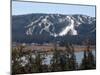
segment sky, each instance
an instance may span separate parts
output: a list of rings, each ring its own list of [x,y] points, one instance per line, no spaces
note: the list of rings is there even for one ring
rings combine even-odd
[[[68,14],[66,15],[70,14],[68,15],[74,14],[78,14],[87,15],[93,17],[95,17],[95,6],[83,5],[78,5],[64,4],[57,4],[47,3],[43,3],[29,2],[23,2],[13,1],[12,4],[12,15],[20,15],[34,13],[40,13],[55,14]]]

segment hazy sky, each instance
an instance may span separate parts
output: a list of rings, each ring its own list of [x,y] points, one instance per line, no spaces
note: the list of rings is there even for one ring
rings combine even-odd
[[[95,6],[91,6],[77,5],[71,5],[65,4],[67,5],[63,4],[54,4],[42,3],[28,2],[23,2],[13,1],[12,4],[12,15],[19,15],[33,13],[52,13],[57,14],[55,13],[60,14],[81,14],[90,16],[95,17]]]

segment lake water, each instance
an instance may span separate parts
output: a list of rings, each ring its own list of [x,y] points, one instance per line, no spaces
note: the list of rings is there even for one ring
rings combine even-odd
[[[83,55],[84,52],[82,51],[80,52],[75,52],[76,58],[76,60],[79,66],[81,64],[83,57],[84,53]],[[52,54],[48,55],[47,55],[44,60],[43,63],[44,64],[50,64],[50,61],[52,57]],[[95,57],[96,55],[94,54],[96,54],[94,49],[92,52]]]
[[[84,53],[83,55],[84,52],[83,51],[81,52],[77,52],[75,53],[76,57],[76,61],[78,62],[79,65],[82,61],[83,57]],[[94,54],[96,54],[94,49],[92,52],[95,57],[96,55]]]
[[[83,58],[84,52],[82,51],[80,52],[75,52],[76,60],[79,66],[81,63]],[[45,58],[42,63],[45,64],[49,65],[51,60],[53,56],[54,55],[50,54],[48,56],[48,53],[45,57]],[[22,58],[17,61],[21,61],[19,60],[23,61],[21,63],[22,66],[24,66],[29,63],[28,62],[27,56],[22,56],[24,57],[20,57]],[[92,52],[95,58],[96,55],[94,54],[96,54],[94,49],[93,51],[92,49]],[[32,57],[35,58],[34,54],[33,53]],[[43,55],[43,57],[44,57],[44,56]]]

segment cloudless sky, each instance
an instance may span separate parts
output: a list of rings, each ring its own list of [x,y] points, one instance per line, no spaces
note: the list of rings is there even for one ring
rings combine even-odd
[[[49,13],[58,14],[81,14],[90,16],[95,17],[95,6],[91,6],[81,5],[76,5],[62,4],[58,4],[44,3],[29,2],[23,2],[13,1],[12,4],[12,15],[20,15],[34,13],[47,13],[51,14]]]

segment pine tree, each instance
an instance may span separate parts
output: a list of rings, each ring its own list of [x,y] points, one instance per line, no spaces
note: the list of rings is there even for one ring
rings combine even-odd
[[[91,69],[95,69],[96,68],[96,64],[94,56],[92,52],[92,50],[90,50],[90,43],[89,39],[86,43],[87,47],[86,46],[86,50],[84,50],[84,56],[82,62],[80,66],[80,69],[84,70]]]
[[[53,54],[53,56],[51,60],[51,71],[60,71],[62,69],[59,67],[60,61],[60,50],[59,52],[55,46],[55,48]]]
[[[66,46],[67,56],[68,61],[67,59],[68,66],[67,64],[68,69],[66,70],[76,70],[77,68],[77,66],[76,57],[74,53],[75,53],[74,50],[74,48],[72,44],[70,43],[69,42]]]
[[[55,48],[53,56],[51,65],[52,67],[52,71],[61,71],[72,70],[76,70],[76,66],[77,62],[76,64],[76,58],[74,53],[74,49],[72,45],[70,44],[66,44],[66,50],[65,51],[59,50],[56,48]]]
[[[25,72],[23,68],[20,64],[21,60],[19,59],[25,54],[23,53],[24,47],[25,46],[20,45],[22,46],[17,46],[17,47],[12,49],[12,74],[15,74],[18,73],[16,74],[23,73]]]

